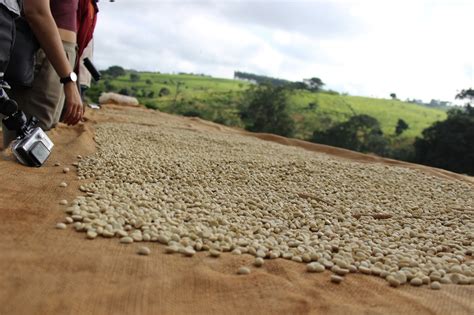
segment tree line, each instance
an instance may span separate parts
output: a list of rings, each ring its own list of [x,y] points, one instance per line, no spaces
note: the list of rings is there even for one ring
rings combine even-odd
[[[307,90],[312,92],[316,92],[321,91],[325,84],[320,78],[316,77],[305,79],[302,81],[292,81],[266,76],[243,72],[238,71],[234,71],[234,79],[240,80],[244,80],[252,82],[257,84],[272,85],[277,87],[281,87],[290,89],[294,89]]]

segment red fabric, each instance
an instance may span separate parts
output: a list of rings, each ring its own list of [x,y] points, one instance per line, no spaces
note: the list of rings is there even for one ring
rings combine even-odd
[[[84,50],[88,44],[92,39],[96,23],[97,18],[98,8],[96,0],[79,0],[79,5],[77,13],[78,29],[77,34],[78,56],[77,61],[81,57]]]
[[[76,13],[78,5],[78,0],[50,0],[50,6],[51,12],[58,28],[64,29],[75,32],[77,31],[77,21]]]

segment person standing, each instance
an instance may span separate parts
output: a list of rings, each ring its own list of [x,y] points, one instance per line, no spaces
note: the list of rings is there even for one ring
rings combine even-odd
[[[60,120],[69,125],[75,125],[83,118],[84,110],[77,84],[77,74],[73,71],[76,64],[77,14],[79,0],[23,0],[23,15],[37,39],[41,47],[36,55],[35,74],[32,87],[12,86],[10,96],[18,102],[19,109],[25,112],[28,117],[35,116],[39,121],[38,126],[45,130],[51,130]],[[15,138],[15,135],[4,130],[4,143],[7,143]]]

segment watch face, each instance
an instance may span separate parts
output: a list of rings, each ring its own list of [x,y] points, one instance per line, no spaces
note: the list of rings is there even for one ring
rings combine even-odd
[[[76,82],[77,80],[77,74],[75,72],[71,72],[70,77],[73,82]]]
[[[60,82],[64,84],[65,84],[69,82],[77,82],[77,78],[78,78],[76,73],[75,72],[71,72],[68,76],[60,79]]]

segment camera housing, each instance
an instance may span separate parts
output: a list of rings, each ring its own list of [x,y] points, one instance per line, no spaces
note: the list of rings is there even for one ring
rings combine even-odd
[[[8,130],[16,132],[17,138],[12,142],[11,147],[13,154],[17,159],[21,163],[28,166],[40,167],[44,164],[50,155],[54,144],[46,134],[40,127],[35,127],[38,121],[35,117],[32,117],[28,120],[23,112],[18,109],[17,103],[13,100],[9,99],[4,89],[9,86],[5,83],[0,81],[0,113],[6,116],[2,121],[4,125]]]
[[[12,151],[15,156],[22,164],[30,166],[40,167],[45,163],[49,156],[53,148],[54,144],[40,127],[35,127],[28,135],[19,138],[13,142],[12,147]]]

